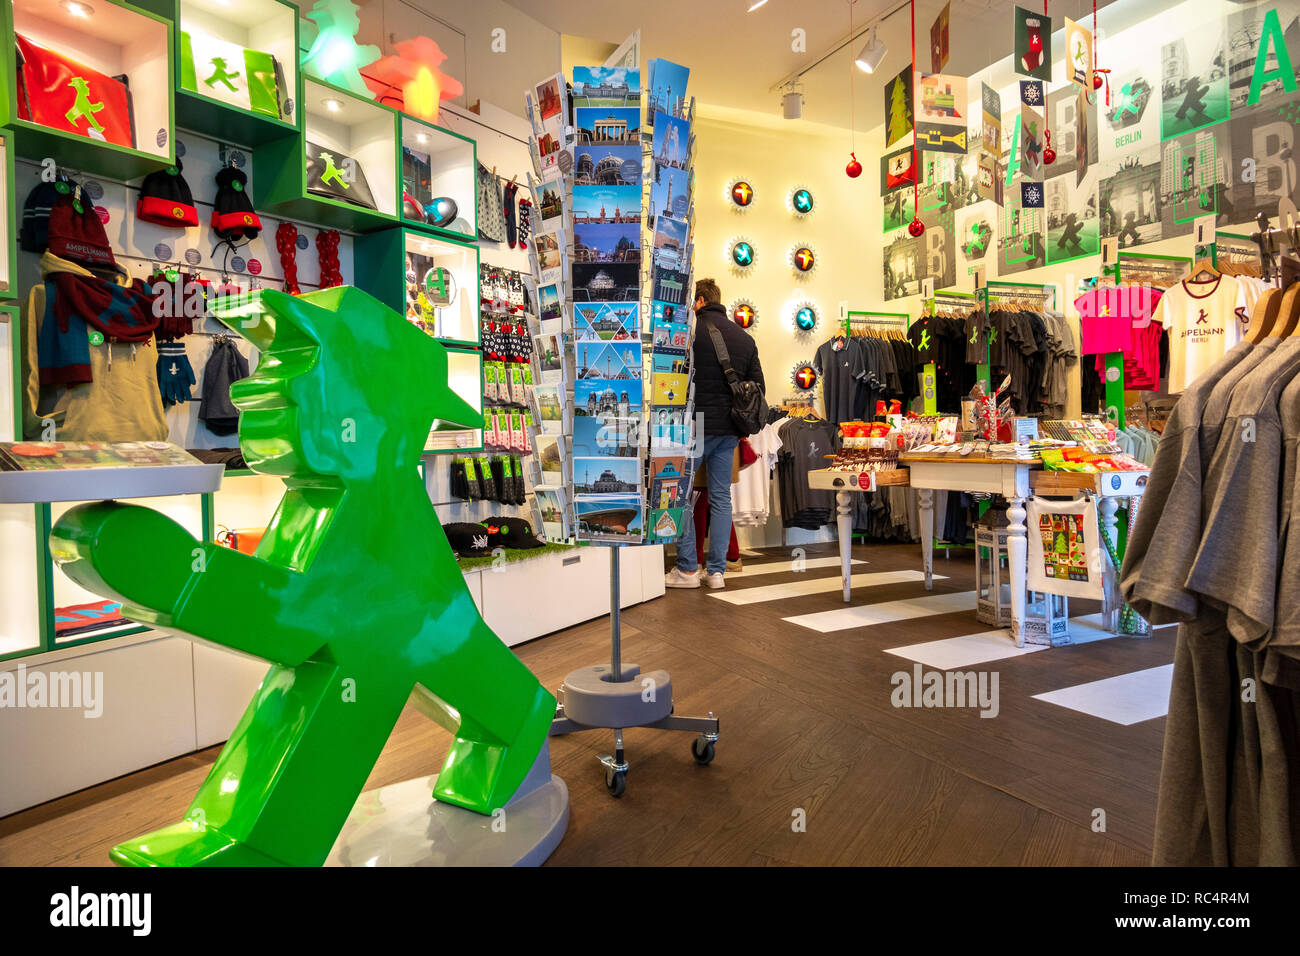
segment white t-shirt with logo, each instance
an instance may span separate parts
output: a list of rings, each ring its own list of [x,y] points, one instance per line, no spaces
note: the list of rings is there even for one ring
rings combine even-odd
[[[1151,321],[1161,322],[1168,335],[1169,355],[1168,391],[1172,394],[1181,393],[1241,339],[1243,330],[1249,323],[1251,300],[1244,286],[1231,276],[1223,275],[1211,282],[1189,282],[1185,280],[1170,288],[1161,299]]]

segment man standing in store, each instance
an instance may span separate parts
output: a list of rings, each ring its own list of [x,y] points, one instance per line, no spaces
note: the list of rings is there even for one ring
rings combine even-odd
[[[728,318],[717,283],[709,277],[696,282],[694,305],[696,324],[693,351],[698,456],[688,474],[703,464],[707,474],[711,530],[704,574],[699,573],[694,522],[684,516],[682,533],[677,544],[676,567],[665,576],[667,588],[698,588],[701,583],[712,589],[724,588],[724,575],[732,516],[731,485],[733,459],[741,434],[732,419],[733,396],[709,329],[716,329],[721,336],[733,370],[742,381],[752,381],[764,388],[764,381],[756,346],[751,336]]]

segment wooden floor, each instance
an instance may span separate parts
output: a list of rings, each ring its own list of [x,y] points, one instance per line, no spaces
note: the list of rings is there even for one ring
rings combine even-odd
[[[889,675],[913,665],[884,649],[986,630],[969,611],[823,634],[784,622],[783,617],[844,607],[839,591],[742,606],[727,604],[701,591],[677,591],[623,613],[624,659],[673,674],[677,714],[718,713],[722,731],[713,765],[699,768],[689,756],[689,735],[632,729],[625,734],[630,769],[627,794],[617,801],[608,796],[595,755],[610,748],[612,734],[595,730],[552,740],[553,770],[566,781],[572,798],[570,827],[549,865],[1018,865],[1145,865],[1149,860],[1164,718],[1123,726],[1033,699],[1034,694],[1170,663],[1173,656],[1173,628],[1141,641],[1122,638],[1054,649],[977,666],[1000,673],[1001,713],[990,720],[969,709],[895,709]],[[106,865],[112,844],[180,819],[217,753],[214,747],[0,820],[0,865]],[[437,772],[449,737],[408,707],[370,777],[369,788]],[[555,688],[569,670],[608,659],[608,623],[602,619],[516,649],[545,685]],[[856,547],[857,571],[916,569],[920,558],[916,546]],[[935,594],[974,586],[971,553],[959,552],[950,561],[936,560]],[[923,596],[922,584],[910,582],[855,591],[854,603],[874,603]],[[734,579],[731,590],[838,575],[838,567]],[[788,561],[786,552],[773,549],[755,561]],[[1093,832],[1097,809],[1105,812],[1105,832]],[[809,556],[834,554],[828,549],[807,548]]]

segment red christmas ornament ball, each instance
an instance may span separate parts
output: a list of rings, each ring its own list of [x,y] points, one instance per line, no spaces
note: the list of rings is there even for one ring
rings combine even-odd
[[[863,167],[861,163],[857,161],[854,153],[851,153],[851,160],[846,166],[845,170],[846,174],[849,178],[857,178],[861,175]]]
[[[1056,161],[1057,155],[1055,150],[1050,147],[1046,147],[1043,153],[1043,160],[1046,165],[1051,165]]]
[[[908,233],[914,238],[919,238],[925,232],[925,226],[919,217],[915,217],[908,226]]]
[[[1095,90],[1100,90],[1103,85],[1103,77],[1097,73],[1093,74],[1092,84]]]

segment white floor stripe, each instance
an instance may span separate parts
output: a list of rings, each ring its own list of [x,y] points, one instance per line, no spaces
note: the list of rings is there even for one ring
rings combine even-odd
[[[788,622],[823,633],[900,621],[926,616],[964,611],[969,611],[973,618],[976,600],[974,591],[930,595],[875,604],[856,606],[784,618]]]
[[[1128,635],[1115,635],[1108,630],[1109,624],[1104,622],[1101,613],[1071,617],[1070,622],[1071,640],[1073,644],[1083,644],[1118,636],[1124,637]],[[1152,630],[1157,630],[1167,627],[1175,627],[1175,624],[1155,625]]]
[[[1016,647],[1008,629],[1003,628],[888,649],[886,652],[938,669],[959,669],[986,662],[1020,656],[1048,649],[1046,645],[1027,644],[1023,647]]]
[[[1173,665],[1169,664],[1032,696],[1037,699],[1126,726],[1163,716],[1167,713],[1173,670]]]
[[[727,591],[712,592],[710,596],[734,605],[746,605],[794,598],[815,594],[841,591],[843,585],[841,575],[832,575],[770,585]],[[869,587],[897,583],[920,581],[925,578],[921,571],[902,570],[897,571],[854,574],[851,578],[852,587]],[[936,580],[942,577],[935,575]]]
[[[740,572],[726,571],[726,577],[729,581],[734,578],[744,578],[773,573],[791,572],[795,569],[793,560],[784,560],[759,564],[752,564],[746,563]],[[806,558],[802,561],[804,570],[827,568],[840,568],[840,557],[821,557],[819,558]],[[853,559],[852,563],[856,565],[868,563],[862,560]]]

